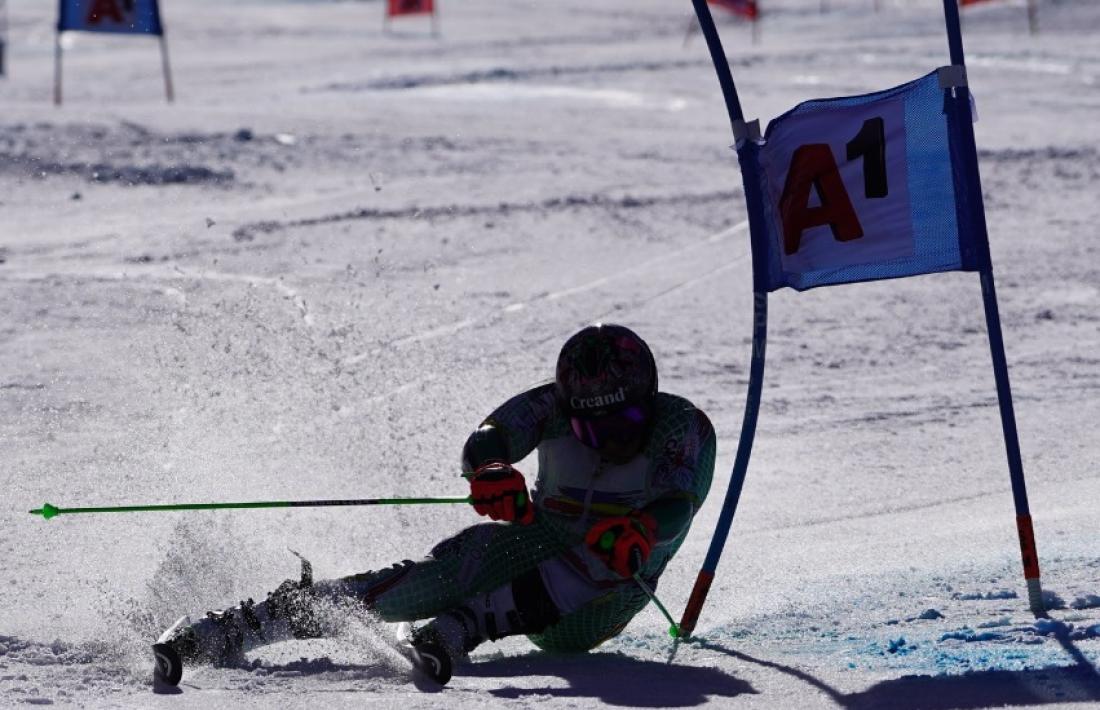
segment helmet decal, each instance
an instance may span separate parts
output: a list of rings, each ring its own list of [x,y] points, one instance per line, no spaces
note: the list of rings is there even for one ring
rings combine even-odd
[[[648,406],[657,390],[657,373],[653,357],[647,345],[638,335],[626,327],[612,324],[598,324],[583,329],[570,338],[563,347],[557,363],[556,389],[560,405],[571,415],[586,416],[616,411],[634,405]]]

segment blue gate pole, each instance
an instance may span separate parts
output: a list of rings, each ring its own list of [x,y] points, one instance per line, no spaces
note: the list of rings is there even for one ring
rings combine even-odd
[[[752,353],[746,406],[737,451],[725,500],[703,565],[698,575],[680,623],[681,636],[689,636],[694,629],[713,580],[716,568],[729,533],[742,490],[754,441],[761,396],[764,371],[767,328],[767,291],[763,289],[762,270],[762,253],[753,244],[754,304]],[[735,85],[715,26],[705,0],[692,0],[694,8],[720,82],[731,124],[736,136],[744,120]],[[752,199],[753,183],[745,179],[747,203]],[[747,178],[744,161],[742,163],[743,178]],[[754,218],[754,211],[750,208],[750,223]]]
[[[1031,611],[1037,615],[1045,615],[1038,558],[1028,501],[1009,378],[989,249],[969,94],[967,86],[955,87],[961,120],[959,135],[962,139],[961,154],[970,164],[967,173],[970,184],[966,186],[971,205],[970,218],[983,250],[980,274],[984,308],[1009,469],[1025,578]],[[965,66],[965,62],[957,0],[944,0],[945,16],[952,65]]]

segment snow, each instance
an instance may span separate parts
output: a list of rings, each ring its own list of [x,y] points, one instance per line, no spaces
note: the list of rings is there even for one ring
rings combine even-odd
[[[1028,611],[977,278],[954,273],[772,296],[766,382],[757,441],[734,528],[694,641],[674,648],[658,610],[648,607],[621,635],[586,657],[548,657],[520,638],[484,646],[440,695],[416,691],[384,625],[353,614],[337,638],[264,648],[247,668],[189,670],[179,696],[150,695],[148,641],[178,616],[259,596],[298,571],[292,548],[311,558],[318,577],[338,576],[417,556],[476,518],[464,507],[59,516],[48,523],[25,512],[41,505],[464,494],[456,463],[465,434],[504,397],[548,379],[559,344],[581,324],[604,318],[634,326],[656,350],[664,389],[689,397],[709,413],[720,436],[715,488],[656,593],[679,616],[721,507],[743,413],[751,328],[750,264],[740,181],[719,89],[700,36],[684,46],[690,3],[663,0],[535,1],[468,0],[444,4],[440,39],[410,18],[381,33],[381,2],[164,2],[178,103],[165,106],[156,42],[140,38],[66,36],[64,107],[51,106],[54,6],[13,0],[7,77],[0,79],[0,448],[4,513],[0,521],[0,703],[95,707],[407,707],[532,705],[965,708],[1100,703],[1096,423],[1100,413],[1100,213],[1098,4],[1089,0],[1041,1],[1041,34],[1028,37],[1021,0],[992,1],[965,11],[969,74],[981,117],[976,128],[1006,343],[1044,585],[1062,608],[1038,623]],[[747,115],[768,120],[806,98],[867,92],[910,80],[948,61],[939,0],[886,0],[877,15],[866,0],[771,0],[757,45],[745,24],[720,21]]]

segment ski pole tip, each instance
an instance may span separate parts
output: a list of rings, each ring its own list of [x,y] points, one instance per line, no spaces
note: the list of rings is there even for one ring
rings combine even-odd
[[[44,519],[48,520],[59,514],[60,510],[56,507],[48,503],[44,503],[42,508],[38,509],[34,509],[29,511],[30,514],[41,515]]]
[[[673,639],[677,639],[681,637],[681,630],[677,624],[672,624],[669,629],[669,634]]]

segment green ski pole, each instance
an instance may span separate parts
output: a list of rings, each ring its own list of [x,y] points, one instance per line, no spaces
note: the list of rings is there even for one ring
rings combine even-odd
[[[678,640],[681,635],[679,626],[674,620],[666,608],[660,601],[653,590],[650,587],[641,577],[639,573],[634,573],[633,578],[636,583],[655,605],[669,622],[671,625],[668,632],[671,637]]]
[[[426,498],[384,498],[325,500],[240,502],[113,506],[107,507],[84,507],[62,508],[46,503],[40,508],[27,511],[31,514],[40,515],[47,520],[58,515],[68,514],[137,512],[160,511],[280,508],[351,506],[388,505],[453,504],[470,503],[470,497]],[[522,504],[526,503],[526,496],[520,493],[517,497],[517,503]]]

